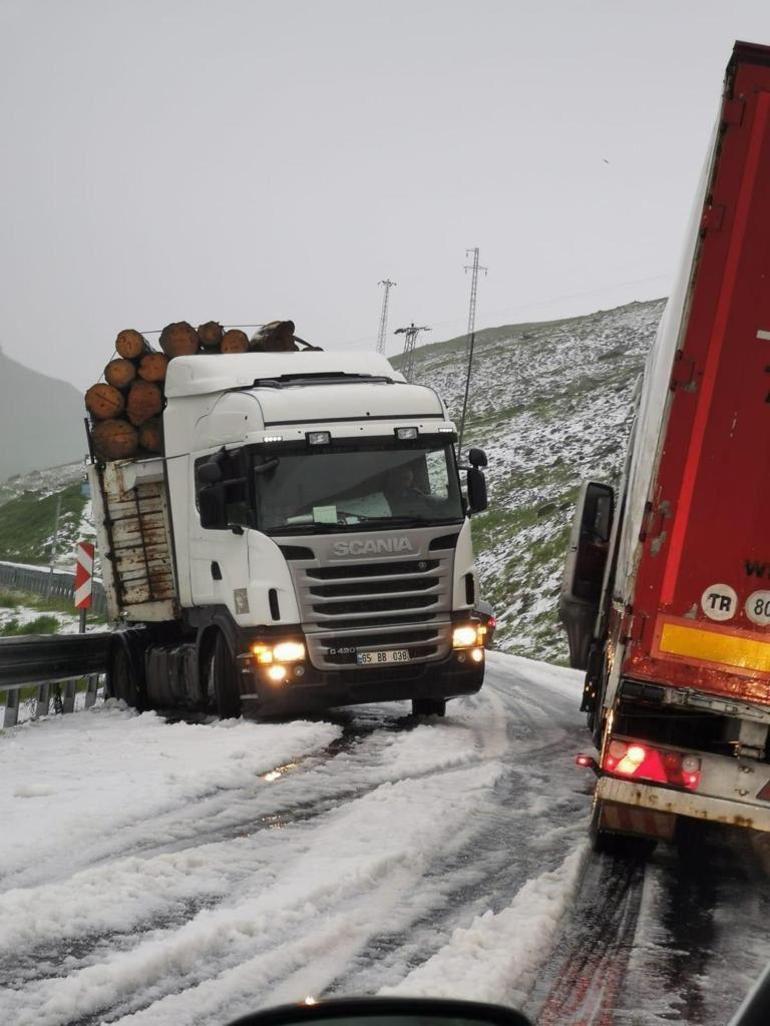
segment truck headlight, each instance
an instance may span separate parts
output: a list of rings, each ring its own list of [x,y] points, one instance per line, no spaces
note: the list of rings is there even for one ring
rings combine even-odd
[[[454,649],[460,649],[469,648],[484,645],[484,636],[486,632],[485,628],[478,624],[467,624],[458,626],[453,629],[452,640],[452,645]]]
[[[294,641],[285,641],[272,645],[265,643],[256,643],[251,646],[251,653],[259,664],[266,665],[298,662],[305,659],[305,643]]]
[[[288,641],[277,644],[273,649],[273,660],[281,663],[302,661],[305,657],[305,645],[301,642],[291,641]]]

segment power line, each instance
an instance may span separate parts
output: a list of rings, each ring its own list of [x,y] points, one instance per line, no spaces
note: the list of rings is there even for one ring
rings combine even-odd
[[[475,324],[478,282],[478,275],[480,270],[487,274],[488,268],[479,266],[479,247],[466,250],[466,257],[473,253],[473,264],[465,266],[465,274],[470,270],[472,273],[467,335],[469,340],[468,358],[464,396],[458,442],[458,457],[461,456],[466,414],[473,360],[475,341]]]
[[[383,300],[379,328],[377,344],[377,353],[384,353],[386,340],[388,314],[389,292],[391,287],[397,285],[397,283],[388,279],[384,279],[377,284],[384,286]]]
[[[405,340],[401,370],[407,381],[412,381],[414,372],[414,353],[415,345],[418,334],[422,331],[430,331],[431,329],[426,326],[416,326],[413,321],[408,327],[397,329],[393,334],[405,334]]]

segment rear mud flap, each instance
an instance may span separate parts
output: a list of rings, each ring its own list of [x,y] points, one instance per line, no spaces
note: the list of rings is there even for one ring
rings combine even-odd
[[[598,826],[600,830],[615,833],[664,841],[672,841],[677,819],[676,815],[656,811],[643,808],[603,801],[600,804]]]

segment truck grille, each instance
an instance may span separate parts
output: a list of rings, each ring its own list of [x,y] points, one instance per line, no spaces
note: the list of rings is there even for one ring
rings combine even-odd
[[[408,649],[411,660],[426,661],[444,658],[449,650],[452,577],[454,550],[449,549],[442,554],[430,552],[431,558],[396,558],[374,562],[354,562],[322,567],[290,563],[312,663],[320,669],[357,665],[357,651]]]

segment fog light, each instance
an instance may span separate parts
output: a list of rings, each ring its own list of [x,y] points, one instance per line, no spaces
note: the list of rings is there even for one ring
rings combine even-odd
[[[415,426],[409,426],[407,427],[399,427],[395,429],[396,437],[401,440],[416,439],[418,436],[418,428]]]
[[[312,431],[306,433],[306,440],[309,445],[323,445],[330,444],[331,439],[329,431]]]
[[[476,626],[468,624],[453,628],[452,642],[453,648],[471,648],[479,643],[478,630]]]
[[[287,670],[285,666],[274,664],[267,669],[267,675],[269,679],[277,683],[281,682],[287,677]]]
[[[473,648],[470,653],[472,661],[479,663],[483,661],[484,657],[484,652],[482,648]]]
[[[273,659],[277,662],[296,662],[305,659],[305,647],[303,643],[294,641],[287,641],[275,645],[272,650]]]

